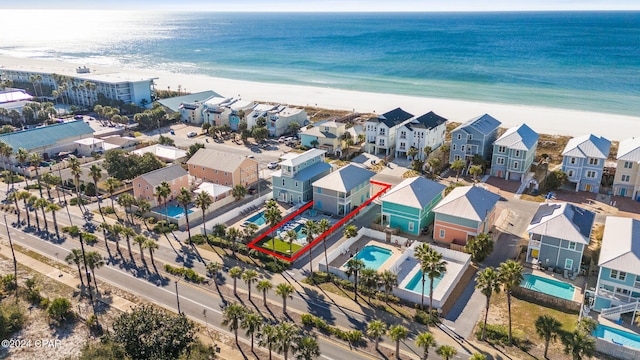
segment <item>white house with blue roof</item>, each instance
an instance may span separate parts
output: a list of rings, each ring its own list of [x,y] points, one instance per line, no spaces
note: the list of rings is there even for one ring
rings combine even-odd
[[[470,160],[474,155],[478,154],[486,160],[491,159],[491,152],[493,144],[497,137],[497,133],[501,122],[486,113],[484,115],[471,119],[454,129],[451,133],[451,139],[449,163],[453,163],[456,160],[460,159],[466,162]]]
[[[427,147],[434,151],[445,142],[446,126],[447,119],[438,115],[431,111],[423,115],[403,124],[397,129],[396,134],[397,135],[395,153],[396,157],[407,156],[407,152],[412,148],[416,148],[418,152],[417,156],[420,160],[424,161],[426,157],[424,150]]]
[[[528,172],[534,160],[538,142],[539,135],[524,123],[508,130],[494,142],[491,163],[491,175],[509,180],[524,181],[526,173]]]
[[[595,218],[595,213],[569,203],[544,203],[540,204],[527,229],[529,240],[526,261],[532,263],[537,263],[542,266],[564,269],[575,273],[579,271],[584,251],[590,241],[590,237]]]
[[[366,151],[375,155],[382,152],[385,156],[396,150],[396,140],[398,128],[411,120],[415,116],[399,108],[397,108],[381,115],[368,119],[365,124],[365,130],[367,146]]]
[[[0,141],[10,146],[13,150],[13,160],[15,163],[15,155],[20,148],[23,148],[30,153],[38,153],[45,159],[56,157],[61,152],[75,152],[78,146],[75,142],[79,140],[93,137],[94,130],[88,124],[81,120],[77,120],[24,130],[0,135]]]
[[[313,182],[330,173],[332,168],[330,164],[325,161],[325,150],[317,149],[311,149],[301,154],[290,153],[285,155],[280,163],[280,169],[272,174],[273,198],[279,201],[295,204],[312,201],[312,186]]]
[[[600,311],[603,316],[616,319],[624,313],[640,311],[640,272],[640,221],[635,219],[612,216],[608,216],[605,221],[605,227],[603,235],[599,260],[599,273],[595,293],[594,310]]]
[[[319,211],[339,216],[345,216],[370,199],[370,179],[376,174],[358,165],[349,164],[331,173],[312,183],[313,189],[313,207]]]
[[[636,137],[620,141],[617,154],[617,165],[613,183],[613,194],[633,198],[640,202],[640,137]]]
[[[585,191],[598,193],[600,188],[605,162],[609,155],[611,142],[605,138],[590,134],[579,137],[570,139],[562,153],[563,159],[561,170],[566,174],[570,183],[575,184],[575,191]]]

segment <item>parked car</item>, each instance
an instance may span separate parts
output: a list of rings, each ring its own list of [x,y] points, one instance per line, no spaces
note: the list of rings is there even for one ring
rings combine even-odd
[[[274,161],[270,162],[269,162],[267,167],[269,168],[267,169],[276,169],[278,167],[279,163]]]
[[[197,133],[192,131],[192,132],[187,133],[187,137],[189,137],[189,138],[197,136]]]
[[[277,141],[280,143],[284,143],[286,140],[287,139],[283,136],[281,136]]]

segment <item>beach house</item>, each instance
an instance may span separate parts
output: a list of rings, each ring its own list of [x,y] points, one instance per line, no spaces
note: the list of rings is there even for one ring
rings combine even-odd
[[[318,122],[303,129],[300,133],[301,144],[309,148],[314,147],[324,150],[329,154],[341,156],[342,150],[342,139],[346,131],[346,123],[337,122],[334,120],[327,120]]]
[[[273,198],[279,201],[291,203],[295,204],[312,200],[312,183],[331,172],[331,165],[325,161],[325,155],[326,151],[321,149],[311,149],[301,154],[293,153],[288,153],[283,156],[283,160],[279,163],[280,169],[274,172],[272,176]]]
[[[335,215],[342,216],[347,215],[369,199],[371,186],[370,179],[376,174],[358,165],[349,164],[331,173],[312,183],[313,189],[313,207],[319,211]]]
[[[456,160],[461,159],[467,162],[476,154],[480,155],[484,160],[490,160],[492,147],[497,137],[497,133],[501,122],[487,114],[471,119],[457,127],[451,133],[451,139],[449,163],[453,163]]]
[[[491,175],[496,177],[503,178],[507,180],[524,181],[526,173],[528,172],[534,160],[538,143],[539,135],[524,123],[508,130],[494,142],[493,147],[491,165]]]
[[[189,177],[187,172],[179,165],[175,164],[155,170],[139,176],[133,179],[133,187],[134,197],[137,199],[144,199],[148,201],[152,207],[159,205],[155,191],[156,187],[166,180],[170,187],[170,194],[167,200],[173,200],[179,194],[181,187],[189,188]]]
[[[369,118],[365,123],[365,131],[367,144],[366,151],[375,155],[382,153],[386,156],[391,154],[395,149],[397,129],[415,116],[399,108],[397,108],[376,117]]]
[[[380,198],[381,204],[381,217],[382,225],[397,228],[404,232],[417,235],[430,224],[433,222],[435,216],[432,210],[443,197],[446,186],[422,177],[412,177],[404,180],[400,183],[392,188]]]
[[[397,138],[395,152],[396,157],[406,156],[410,148],[416,148],[418,151],[417,158],[423,161],[427,158],[424,149],[428,147],[433,151],[443,144],[445,140],[446,126],[447,119],[440,116],[431,111],[404,124],[399,127],[396,132]]]
[[[540,204],[527,229],[529,240],[526,259],[527,262],[538,264],[545,267],[559,268],[573,272],[579,271],[584,249],[588,246],[592,229],[595,219],[595,213],[569,203],[544,203]]]
[[[640,306],[636,307],[640,298],[640,221],[635,219],[611,216],[606,217],[598,265],[599,271],[593,306],[597,312],[607,308],[606,312],[618,316],[624,312],[640,311]]]
[[[575,191],[599,192],[605,161],[608,157],[610,152],[611,142],[603,137],[599,137],[592,134],[570,139],[562,153],[563,159],[561,170],[568,175],[568,180],[571,184],[575,184]]]
[[[246,120],[245,119],[246,114],[250,113],[256,105],[256,103],[251,101],[243,100],[239,99],[229,105],[230,112],[228,115],[228,122],[232,130],[234,131],[238,130],[239,123]]]
[[[259,176],[258,162],[245,156],[211,149],[201,148],[186,162],[190,176],[196,177],[196,183],[203,182],[209,182],[216,184],[233,187],[237,185],[248,187],[258,182]]]
[[[640,202],[640,137],[623,140],[619,144],[617,155],[617,165],[613,185],[613,194],[626,197],[630,197]]]
[[[154,154],[157,158],[166,163],[182,163],[186,160],[187,156],[187,151],[178,148],[173,146],[164,145],[158,144],[148,146],[130,152],[137,155],[142,156],[146,153],[150,153]]]
[[[448,195],[433,208],[435,216],[433,238],[437,241],[448,243],[453,243],[459,245],[465,245],[470,238],[475,237],[481,233],[488,233],[494,224],[497,217],[496,210],[496,205],[501,196],[477,186],[463,186],[454,188]]]
[[[220,97],[220,95],[213,91],[209,90],[206,91],[194,93],[162,99],[156,101],[169,113],[179,112],[181,115],[181,120],[188,123],[202,123],[201,108],[202,104],[209,99],[216,97]]]
[[[246,117],[247,124],[249,129],[257,125],[260,118],[264,119],[268,130],[271,137],[277,137],[289,132],[290,132],[290,124],[296,122],[300,128],[308,122],[306,111],[303,109],[290,107],[285,105],[280,105],[258,104],[252,110]]]

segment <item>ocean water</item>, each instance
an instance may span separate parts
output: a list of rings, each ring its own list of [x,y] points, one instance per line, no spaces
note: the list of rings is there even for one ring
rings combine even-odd
[[[364,91],[589,110],[639,116],[640,112],[640,12],[542,12],[474,13],[286,13],[136,12],[69,10],[3,10],[3,28],[21,29],[8,36],[0,36],[0,54],[22,57],[49,58],[86,64],[151,69],[254,81],[296,84]]]

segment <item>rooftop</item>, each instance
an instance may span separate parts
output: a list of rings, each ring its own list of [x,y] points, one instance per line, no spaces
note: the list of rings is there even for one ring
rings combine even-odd
[[[245,161],[250,161],[255,162],[255,160],[244,157],[246,156],[231,153],[223,152],[211,149],[201,148],[187,162],[187,164],[192,165],[201,166],[222,171],[233,172]]]
[[[335,171],[316,181],[311,185],[314,187],[319,187],[340,192],[346,192],[350,191],[362,183],[371,179],[375,174],[375,173],[357,165],[349,164]]]
[[[33,97],[25,91],[20,89],[10,89],[12,90],[0,91],[0,104],[19,101],[25,101],[33,99]]]
[[[180,111],[180,104],[186,103],[203,102],[210,98],[215,97],[219,97],[220,95],[213,91],[209,90],[206,91],[179,96],[170,98],[162,99],[158,100],[159,103],[164,106],[175,112]]]
[[[520,125],[509,129],[493,143],[495,144],[493,145],[504,146],[510,149],[521,150],[531,150],[539,138],[538,134],[525,124]]]
[[[495,206],[500,197],[496,194],[477,186],[463,186],[454,188],[433,210],[435,213],[447,215],[478,221],[483,221],[487,215]]]
[[[412,177],[404,180],[399,184],[390,189],[389,191],[380,198],[381,201],[394,203],[420,209],[424,209],[432,202],[434,198],[443,193],[446,188],[446,186],[422,177]]]
[[[605,227],[601,247],[601,251],[598,266],[625,272],[633,274],[640,275],[640,221],[636,219],[608,216],[605,221]]]
[[[159,144],[156,144],[133,151],[132,153],[142,156],[145,153],[154,153],[157,157],[174,161],[183,158],[187,156],[187,152],[181,149],[171,146],[163,145]]]
[[[452,131],[462,130],[466,130],[468,128],[472,128],[484,135],[487,135],[498,128],[502,123],[488,114],[485,114],[478,117],[473,118],[462,124]]]
[[[634,137],[620,141],[617,154],[617,159],[620,160],[636,162],[640,162],[640,137]]]
[[[147,181],[150,185],[155,186],[159,185],[162,181],[169,181],[177,179],[188,174],[180,165],[175,164],[155,170],[139,176],[141,178]]]
[[[298,155],[290,157],[288,156],[282,161],[280,163],[281,166],[287,166],[294,167],[299,165],[311,159],[325,154],[326,152],[325,150],[317,149],[313,148],[308,150],[301,154],[296,154]]]
[[[416,118],[407,124],[405,125],[410,128],[416,128],[433,129],[445,123],[446,123],[447,119],[436,114],[432,111],[431,111],[421,116]]]
[[[91,137],[90,138],[86,138],[74,141],[74,143],[82,145],[91,145],[100,144],[104,143],[104,140]]]
[[[0,135],[0,141],[5,143],[12,147],[15,153],[19,148],[23,148],[29,151],[34,149],[53,145],[62,140],[92,134],[94,131],[91,126],[81,120],[67,122],[9,133]]]
[[[603,137],[596,136],[592,134],[582,136],[570,139],[565,148],[562,154],[564,156],[568,156],[582,158],[600,158],[607,159],[610,151],[611,142]]]
[[[538,209],[530,223],[527,232],[555,238],[562,239],[587,245],[589,244],[591,231],[596,215],[592,212],[569,203],[544,203],[539,205]]]
[[[231,187],[221,185],[208,182],[202,182],[194,192],[194,193],[198,194],[206,191],[210,196],[215,198],[220,195],[228,193],[232,191]]]
[[[400,124],[414,117],[415,116],[405,111],[400,108],[395,109],[387,112],[377,117],[371,118],[367,121],[376,122],[380,122],[384,123],[387,127],[391,128],[392,127]]]
[[[78,65],[69,63],[48,64],[42,65],[22,64],[13,66],[13,68],[0,67],[5,71],[29,72],[35,74],[49,75],[53,73],[90,81],[95,82],[115,83],[120,82],[127,82],[150,81],[158,78],[154,77],[142,77],[138,74],[119,71],[115,71],[107,69],[97,69],[93,68],[87,73],[77,73]]]

